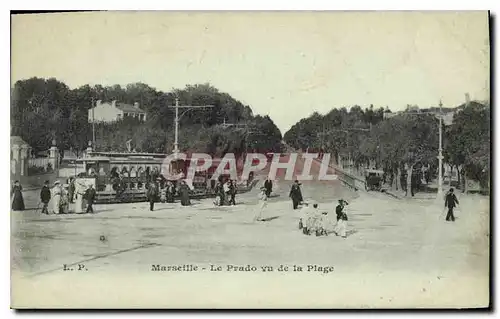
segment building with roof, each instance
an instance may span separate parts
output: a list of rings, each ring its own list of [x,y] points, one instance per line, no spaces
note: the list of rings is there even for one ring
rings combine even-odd
[[[106,102],[104,103],[100,100],[98,100],[95,106],[89,110],[88,117],[89,123],[98,122],[113,122],[129,117],[136,118],[141,121],[146,121],[146,111],[142,110],[137,102],[133,105],[124,103],[120,103],[115,100],[110,103]]]

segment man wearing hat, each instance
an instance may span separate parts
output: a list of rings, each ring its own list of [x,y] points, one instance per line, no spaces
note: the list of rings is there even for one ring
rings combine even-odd
[[[148,187],[147,193],[147,197],[150,204],[150,211],[153,211],[154,209],[154,204],[157,198],[158,194],[158,188],[157,183],[151,182]],[[159,178],[156,180],[160,180]]]
[[[95,200],[96,194],[96,192],[92,184],[91,183],[86,191],[84,196],[87,201],[87,206],[86,213],[94,213],[93,208],[92,206]]]
[[[335,230],[335,232],[337,236],[341,236],[346,239],[346,235],[347,221],[348,219],[346,213],[342,210],[344,210],[345,205],[348,205],[348,203],[342,199],[339,200],[339,205],[337,205],[336,210],[337,220],[337,224]]]
[[[43,204],[43,205],[41,213],[44,214],[49,214],[48,207],[51,197],[51,192],[49,186],[49,181],[47,180],[45,181],[40,193],[40,199]]]
[[[453,210],[459,202],[458,201],[454,193],[454,189],[452,188],[451,187],[449,191],[446,195],[445,200],[445,207],[449,208],[448,209],[448,212],[446,217],[446,221],[450,221],[450,220],[454,222],[455,220],[455,218],[453,214]]]
[[[298,180],[295,180],[295,181],[291,188],[289,196],[292,199],[293,207],[294,210],[298,208],[298,206],[303,200],[302,194],[301,192],[300,185],[301,185]]]

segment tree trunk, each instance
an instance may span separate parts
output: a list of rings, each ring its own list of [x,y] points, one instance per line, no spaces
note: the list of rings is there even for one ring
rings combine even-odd
[[[400,189],[401,188],[402,188],[400,184],[401,176],[401,169],[399,165],[397,168],[397,173],[395,187],[396,185],[396,191]]]
[[[458,165],[456,165],[457,171],[457,177],[458,181],[457,184],[457,188],[459,189],[463,188],[461,186],[461,173],[460,169]]]
[[[407,165],[407,178],[406,182],[407,184],[406,197],[412,197],[411,186],[412,188],[412,180],[413,164],[411,165]]]
[[[468,190],[468,181],[465,170],[464,169],[463,178],[464,184],[463,193],[466,194],[467,194]]]
[[[453,170],[453,165],[448,165],[450,166],[449,179],[449,188],[453,187],[452,186],[452,182]]]

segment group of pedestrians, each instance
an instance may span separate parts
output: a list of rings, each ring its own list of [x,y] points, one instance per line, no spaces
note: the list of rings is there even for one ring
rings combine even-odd
[[[308,235],[314,233],[318,236],[327,235],[332,233],[343,238],[347,238],[347,224],[348,218],[344,209],[348,202],[342,199],[340,199],[335,211],[336,215],[336,222],[332,221],[327,211],[320,211],[318,203],[313,203],[312,208],[308,205],[303,208],[303,213],[299,221],[299,229],[302,229],[303,234]]]
[[[225,183],[218,181],[214,189],[216,197],[214,202],[215,206],[236,205],[236,198],[237,190],[236,181],[232,180],[227,180]]]
[[[299,227],[307,236],[315,232],[317,236],[326,235],[332,232],[339,236],[346,238],[347,236],[347,215],[344,209],[346,205],[348,205],[347,201],[340,199],[336,209],[336,221],[332,228],[330,220],[327,211],[320,211],[318,203],[309,204],[304,202],[301,187],[301,183],[296,179],[290,188],[289,197],[292,201],[292,209],[297,210],[301,204],[303,205],[302,210],[302,215],[299,219]],[[263,213],[268,205],[268,200],[272,191],[272,181],[268,178],[260,189],[259,196],[259,202],[254,217],[254,221],[266,221],[263,217]]]
[[[41,212],[43,214],[67,214],[72,212],[77,213],[85,212],[86,213],[94,213],[93,205],[96,198],[96,190],[92,184],[88,185],[83,193],[76,192],[75,179],[70,177],[68,184],[62,185],[59,180],[55,181],[52,188],[50,188],[48,179],[44,184],[40,192],[40,204],[42,205]]]
[[[150,211],[154,211],[154,205],[158,200],[163,203],[173,203],[176,192],[178,191],[181,201],[181,206],[189,206],[191,205],[189,193],[190,189],[185,180],[181,181],[177,191],[172,181],[168,181],[164,187],[161,187],[161,178],[157,178],[156,181],[149,182],[146,186],[147,191],[146,194],[148,201],[150,205]]]

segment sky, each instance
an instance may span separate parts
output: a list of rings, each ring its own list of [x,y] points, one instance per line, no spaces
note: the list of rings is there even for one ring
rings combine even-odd
[[[251,107],[255,114],[269,115],[284,134],[293,124],[316,111],[323,115],[334,108],[360,106],[389,107],[392,111],[402,110],[409,104],[425,107],[436,106],[441,99],[444,107],[454,107],[464,102],[466,92],[473,99],[484,100],[489,97],[490,50],[488,12],[193,12],[106,12],[16,15],[12,17],[11,82],[36,76],[45,78],[54,77],[73,88],[86,84],[119,85],[142,82],[163,91],[198,83],[209,83]]]

